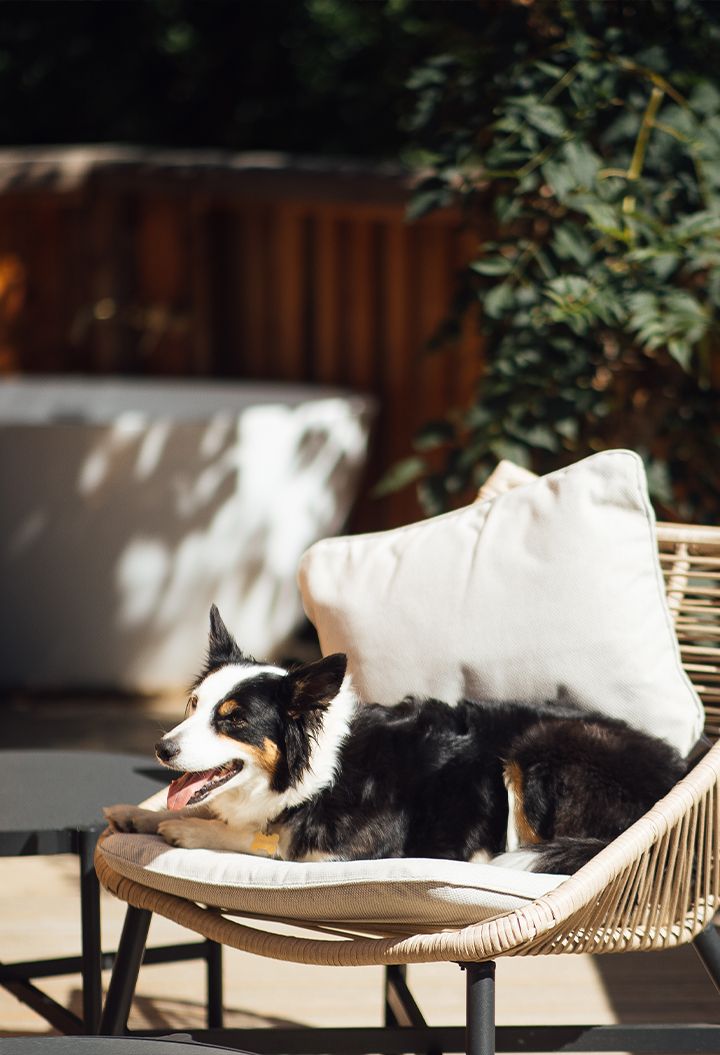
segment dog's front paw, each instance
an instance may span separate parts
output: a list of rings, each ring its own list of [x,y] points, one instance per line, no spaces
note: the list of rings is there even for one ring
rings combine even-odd
[[[172,846],[189,849],[202,848],[208,848],[208,821],[191,817],[187,817],[182,819],[162,821],[158,826],[157,831],[168,844]]]
[[[103,809],[103,813],[111,828],[117,832],[151,834],[155,834],[158,829],[158,816],[156,812],[134,805],[119,804]]]

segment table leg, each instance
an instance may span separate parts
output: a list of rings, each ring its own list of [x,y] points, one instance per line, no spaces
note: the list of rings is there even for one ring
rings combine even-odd
[[[78,852],[80,863],[82,954],[83,1019],[86,1034],[96,1035],[99,1026],[102,1007],[101,972],[100,890],[94,866],[94,852],[100,832],[92,830],[78,832]]]
[[[207,1028],[223,1028],[223,978],[222,945],[207,939],[205,944],[206,956],[207,1000]]]

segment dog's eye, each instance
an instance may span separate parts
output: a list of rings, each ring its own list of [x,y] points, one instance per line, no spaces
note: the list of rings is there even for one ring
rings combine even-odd
[[[185,716],[186,718],[197,709],[198,697],[194,694],[189,697],[186,707]]]

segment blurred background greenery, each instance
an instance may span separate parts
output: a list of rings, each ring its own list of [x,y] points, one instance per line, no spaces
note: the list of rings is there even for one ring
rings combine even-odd
[[[644,455],[657,509],[666,518],[720,520],[720,349],[717,319],[720,308],[720,5],[710,0],[466,0],[451,3],[409,0],[268,0],[260,5],[208,0],[19,3],[0,3],[0,137],[5,144],[120,142],[153,146],[266,150],[395,161],[420,174],[408,219],[457,209],[470,238],[469,266],[460,270],[433,340],[419,342],[415,354],[440,356],[452,370],[451,348],[470,319],[483,367],[479,384],[422,427],[409,454],[386,475],[381,490],[416,485],[428,513],[466,501],[499,457],[510,457],[543,473],[604,447],[628,446]]]

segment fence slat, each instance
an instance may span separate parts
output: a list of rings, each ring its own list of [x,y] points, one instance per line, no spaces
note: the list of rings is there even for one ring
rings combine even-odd
[[[265,291],[269,303],[275,300],[275,340],[273,360],[273,375],[281,379],[305,380],[306,374],[304,351],[304,286],[303,215],[293,207],[284,205],[275,211],[273,227],[273,255],[274,289]]]
[[[346,378],[351,386],[366,391],[375,388],[376,345],[374,331],[374,304],[371,250],[373,229],[370,224],[361,220],[354,220],[349,223],[348,236],[348,280],[346,284],[347,300],[345,307],[347,315],[347,363]]]
[[[314,220],[312,291],[313,315],[313,328],[311,340],[311,351],[314,379],[322,383],[337,384],[341,377],[340,356],[339,291],[338,274],[340,265],[337,214],[331,207],[325,206],[316,210]]]
[[[394,462],[410,454],[416,427],[470,397],[480,374],[479,338],[469,323],[457,344],[436,357],[424,357],[422,349],[448,308],[456,269],[467,257],[470,245],[457,234],[458,216],[439,212],[412,225],[405,224],[402,184],[375,180],[371,195],[362,179],[348,182],[346,173],[324,174],[318,184],[300,171],[294,184],[289,165],[267,193],[260,174],[219,173],[215,184],[204,171],[163,182],[154,168],[144,175],[140,165],[131,178],[105,170],[102,179],[73,187],[71,194],[52,189],[24,197],[7,188],[0,200],[0,253],[14,254],[27,278],[27,301],[12,325],[0,316],[0,370],[84,370],[97,373],[191,374],[339,385],[376,393],[381,409],[367,482],[372,485]],[[412,488],[381,502],[365,499],[357,519],[369,530],[392,526],[422,515]]]

